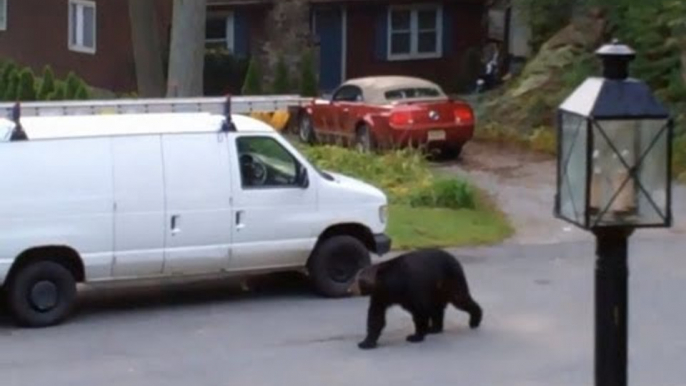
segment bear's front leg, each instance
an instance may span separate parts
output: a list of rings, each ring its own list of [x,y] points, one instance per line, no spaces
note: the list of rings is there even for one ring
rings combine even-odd
[[[426,315],[422,314],[418,314],[414,313],[413,318],[415,326],[415,334],[409,336],[405,339],[409,342],[415,343],[423,341],[428,331],[428,327],[429,319]]]
[[[385,325],[385,319],[386,307],[372,299],[370,305],[368,312],[367,329],[367,337],[357,345],[361,349],[371,349],[377,347],[377,342]]]

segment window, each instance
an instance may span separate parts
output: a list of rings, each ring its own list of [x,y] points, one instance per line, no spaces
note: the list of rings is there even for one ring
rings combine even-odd
[[[430,98],[441,97],[442,93],[438,90],[434,88],[405,88],[401,89],[392,90],[385,92],[386,99],[391,100],[409,99],[416,98]]]
[[[388,36],[388,59],[416,59],[441,57],[442,51],[442,10],[440,6],[434,5],[411,5],[413,6],[392,7],[389,11]]]
[[[242,184],[243,188],[261,188],[292,187],[297,186],[303,169],[289,151],[271,137],[245,136],[237,139],[238,153]]]
[[[0,31],[3,31],[7,29],[7,7],[8,9],[7,1],[9,0],[0,0]]]
[[[363,100],[362,95],[362,91],[358,87],[352,86],[343,86],[335,93],[332,99],[335,101],[356,102],[359,102]]]
[[[234,30],[235,22],[234,13],[232,12],[222,15],[209,17],[206,23],[206,48],[225,48],[232,53],[235,51],[235,45]]]
[[[74,51],[88,53],[96,53],[96,6],[95,2],[82,0],[69,0],[69,48]]]

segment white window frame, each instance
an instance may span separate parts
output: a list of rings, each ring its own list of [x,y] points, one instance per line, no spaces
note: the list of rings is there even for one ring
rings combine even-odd
[[[223,39],[209,39],[205,36],[205,44],[211,43],[212,44],[220,43],[224,43],[224,46],[232,55],[235,51],[235,11],[230,11],[223,13],[217,17],[211,16],[207,19],[225,19],[225,34]]]
[[[0,11],[3,16],[4,17],[0,19],[0,31],[5,31],[7,30],[8,20],[8,1],[10,0],[0,0]]]
[[[443,47],[443,8],[441,4],[432,3],[430,4],[414,4],[394,6],[389,7],[387,15],[387,60],[399,60],[433,59],[442,57]],[[392,15],[394,11],[410,11],[410,53],[396,54],[392,53],[392,37],[393,33],[392,22]],[[418,12],[424,10],[429,10],[436,11],[436,52],[422,53],[418,52],[419,38]]]
[[[97,7],[95,1],[81,0],[69,0],[68,5],[68,45],[70,50],[83,53],[95,54],[97,49]],[[73,5],[81,9],[88,7],[93,9],[93,47],[84,46],[83,41],[84,30],[83,19],[79,20],[78,11],[77,14],[77,20],[73,20],[71,9]],[[78,23],[80,21],[81,23],[80,28],[77,27],[77,33],[76,42],[73,42],[71,33],[74,23]],[[80,15],[83,15],[83,11],[81,11]],[[79,33],[81,37],[79,43]]]

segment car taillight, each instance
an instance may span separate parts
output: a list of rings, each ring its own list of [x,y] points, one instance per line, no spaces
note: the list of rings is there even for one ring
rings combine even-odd
[[[391,126],[405,126],[413,123],[411,112],[401,111],[391,113],[389,118],[389,122]]]
[[[458,124],[472,124],[474,120],[474,117],[472,109],[469,106],[461,105],[455,108],[454,112],[455,122]]]

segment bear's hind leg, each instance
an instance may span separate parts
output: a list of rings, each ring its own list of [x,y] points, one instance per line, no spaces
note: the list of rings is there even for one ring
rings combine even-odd
[[[479,327],[483,316],[482,310],[478,303],[471,298],[471,296],[458,296],[453,297],[452,303],[455,307],[463,311],[467,312],[470,316],[469,326],[473,329]]]
[[[441,306],[437,306],[432,313],[430,320],[431,325],[428,330],[428,334],[437,334],[443,332],[444,319],[445,311],[445,305]]]
[[[413,312],[413,319],[415,326],[415,334],[410,335],[405,339],[409,342],[415,343],[423,341],[425,336],[428,332],[429,318],[425,313],[419,313]]]

